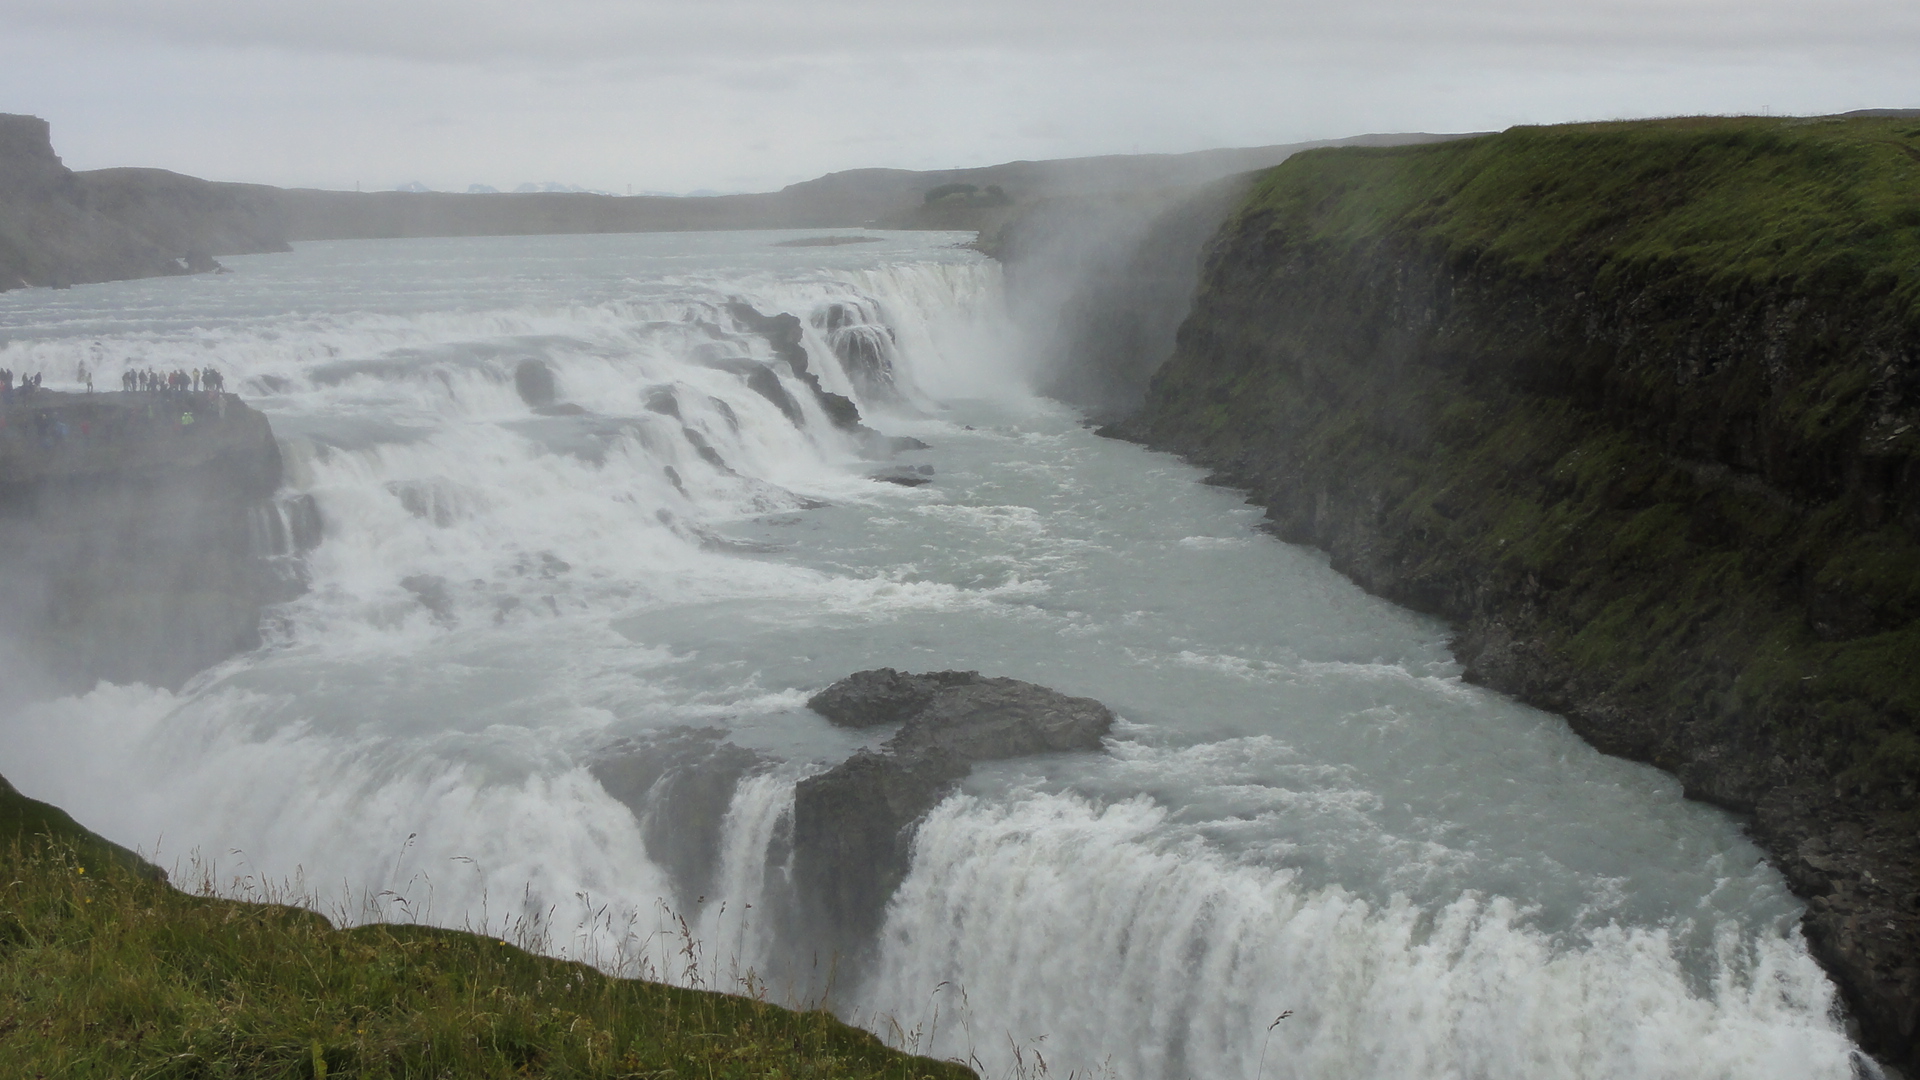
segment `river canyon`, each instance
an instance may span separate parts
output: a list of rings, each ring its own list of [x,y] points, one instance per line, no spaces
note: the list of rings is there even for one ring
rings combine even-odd
[[[298,896],[327,914],[481,929],[616,971],[827,1006],[890,1040],[1000,1076],[1031,1064],[1133,1079],[1404,1076],[1837,1077],[1871,1075],[1797,926],[1804,907],[1730,813],[1683,797],[1680,780],[1589,747],[1560,718],[1464,681],[1444,623],[1366,594],[1313,549],[1276,540],[1242,497],[1172,456],[1096,435],[1080,412],[1041,395],[1047,364],[1011,308],[1001,268],[948,233],[871,233],[872,244],[783,248],[801,232],[337,240],[224,259],[233,272],[0,295],[0,365],[62,382],[78,368],[217,366],[277,434],[283,479],[255,556],[281,566],[299,594],[268,608],[260,645],[169,689],[129,682],[15,706],[0,752],[13,783],[189,879],[199,872],[228,892]],[[1100,749],[983,762],[917,826],[907,868],[869,939],[849,944],[810,921],[793,872],[795,786],[895,733],[836,727],[806,707],[810,696],[852,672],[881,667],[1014,677],[1101,702],[1116,715]]]

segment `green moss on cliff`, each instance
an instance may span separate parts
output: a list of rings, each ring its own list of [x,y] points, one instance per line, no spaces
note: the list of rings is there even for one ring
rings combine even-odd
[[[1489,256],[1529,269],[1573,262],[1608,264],[1619,274],[1632,268],[1672,266],[1727,281],[1770,283],[1789,279],[1810,290],[1859,287],[1887,296],[1910,312],[1920,300],[1920,190],[1914,185],[1914,164],[1920,161],[1920,125],[1908,120],[1697,118],[1513,129],[1494,137],[1412,147],[1309,151],[1268,174],[1246,203],[1242,214],[1267,214],[1294,239],[1344,246],[1369,242],[1394,231],[1414,231],[1453,251]]]

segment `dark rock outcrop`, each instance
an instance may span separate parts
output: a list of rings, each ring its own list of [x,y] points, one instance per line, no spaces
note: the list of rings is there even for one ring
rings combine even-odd
[[[526,358],[517,364],[514,371],[514,380],[516,391],[525,404],[536,408],[553,405],[556,399],[557,391],[555,380],[551,370],[543,361],[536,358]]]
[[[861,750],[833,769],[796,785],[792,826],[792,881],[796,940],[812,941],[847,969],[863,964],[883,920],[885,906],[910,868],[913,827],[969,773],[971,765],[946,754],[904,756]]]
[[[844,371],[868,402],[898,402],[901,398],[894,361],[898,346],[894,332],[874,306],[863,302],[834,302],[815,310],[810,321],[825,337]]]
[[[728,302],[727,311],[741,327],[766,339],[779,359],[785,361],[796,376],[807,385],[829,418],[836,426],[849,431],[869,431],[861,423],[858,408],[851,399],[825,390],[816,374],[811,371],[808,355],[804,346],[802,323],[797,316],[784,312],[765,315],[742,300]],[[798,423],[797,406],[778,384],[777,377],[770,391],[762,385],[751,384],[756,391],[766,396]]]
[[[859,965],[879,928],[887,902],[909,869],[914,826],[979,762],[1047,753],[1099,750],[1114,721],[1111,711],[1094,699],[1074,697],[1025,681],[952,671],[918,674],[880,669],[853,674],[814,696],[808,704],[839,726],[866,727],[895,722],[904,724],[879,752],[860,750],[845,762],[796,785],[792,831],[792,878],[800,921],[809,937],[826,943],[845,963]]]
[[[69,394],[38,392],[0,407],[0,612],[0,656],[11,686],[43,690],[81,689],[100,679],[176,687],[200,669],[258,644],[260,609],[300,588],[285,561],[296,548],[271,500],[280,478],[280,456],[267,420],[231,395]],[[301,522],[303,533],[312,533],[318,522]]]
[[[863,424],[857,404],[845,396],[825,390],[817,375],[811,370],[800,319],[788,312],[765,315],[742,300],[729,301],[727,311],[741,328],[766,338],[775,353],[811,391],[833,425],[858,437],[862,454],[871,459],[885,459],[905,450],[927,449],[925,442],[906,436],[887,436]],[[750,388],[774,403],[793,422],[800,425],[802,418],[798,403],[788,394],[772,371],[757,363],[740,369]],[[911,486],[926,480],[903,481]]]
[[[747,387],[776,406],[787,419],[797,427],[803,427],[805,422],[804,414],[798,402],[788,393],[775,371],[765,366],[756,366],[747,374]]]
[[[904,758],[943,755],[968,763],[1059,752],[1098,751],[1115,718],[1108,708],[1094,699],[1064,695],[1041,686],[1008,678],[978,678],[945,686],[926,705],[911,715],[885,746],[891,753]]]
[[[934,470],[929,464],[918,466],[897,466],[877,471],[869,475],[874,480],[906,487],[920,487],[932,482]]]
[[[691,911],[711,889],[727,816],[740,780],[770,763],[761,754],[726,741],[722,732],[709,729],[677,728],[638,738],[620,740],[597,753],[588,768],[609,794],[627,806],[638,820],[649,857],[670,874],[681,911]]]
[[[979,678],[975,672],[937,672],[922,674],[903,673],[890,668],[858,672],[841,680],[809,698],[807,706],[837,726],[860,728],[903,722],[931,704],[935,695],[944,689],[973,683]]]

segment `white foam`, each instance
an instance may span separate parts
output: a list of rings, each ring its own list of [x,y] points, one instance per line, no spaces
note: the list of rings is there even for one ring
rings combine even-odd
[[[1178,543],[1181,547],[1193,550],[1215,550],[1247,547],[1253,542],[1253,538],[1242,536],[1235,537],[1190,536],[1179,539]]]
[[[1399,901],[1377,908],[1337,887],[1301,891],[1287,872],[1231,864],[1191,843],[1170,847],[1157,840],[1165,812],[1144,797],[1106,805],[1067,795],[1035,795],[1004,806],[957,798],[937,809],[917,835],[914,869],[889,908],[882,970],[858,1006],[914,1027],[934,988],[944,986],[948,1013],[922,1052],[983,1060],[992,1075],[1012,1069],[1010,1045],[1041,1048],[1052,1071],[1109,1070],[1117,1076],[1362,1077],[1851,1077],[1850,1044],[1834,1019],[1832,988],[1797,939],[1749,939],[1729,925],[1706,991],[1684,972],[1664,931],[1608,927],[1566,944],[1533,931],[1511,901],[1468,894],[1436,911]]]

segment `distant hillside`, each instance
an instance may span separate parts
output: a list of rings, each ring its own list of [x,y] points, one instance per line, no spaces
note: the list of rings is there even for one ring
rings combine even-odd
[[[255,185],[213,183],[156,169],[112,169],[80,174],[67,169],[52,149],[47,122],[36,117],[0,114],[0,290],[30,286],[51,286],[186,273],[213,268],[214,256],[288,249],[278,189]]]
[[[926,171],[873,168],[837,172],[768,193],[696,197],[594,195],[582,193],[463,194],[427,192],[338,192],[301,189],[283,192],[290,240],[702,230],[712,229],[874,227],[979,230],[995,228],[1016,208],[1045,198],[1192,187],[1226,176],[1272,166],[1299,150],[1332,145],[1397,145],[1431,141],[1448,136],[1400,134],[1241,149],[1212,150],[1186,154],[1126,155],[1006,163],[978,168]],[[999,192],[998,198],[966,198],[967,190]],[[945,187],[958,196],[929,201],[928,195]]]
[[[1369,135],[1352,139],[1181,154],[1125,155],[1006,163],[987,167],[929,171],[871,168],[837,172],[768,193],[689,197],[538,193],[343,192],[210,182],[157,169],[122,168],[75,173],[54,154],[47,122],[36,117],[0,114],[0,290],[29,286],[53,286],[211,270],[218,256],[286,250],[289,241],[338,239],[792,228],[860,227],[995,230],[1019,209],[1050,199],[1183,189],[1276,164],[1299,150],[1331,145],[1398,145],[1447,138],[1425,134]]]

